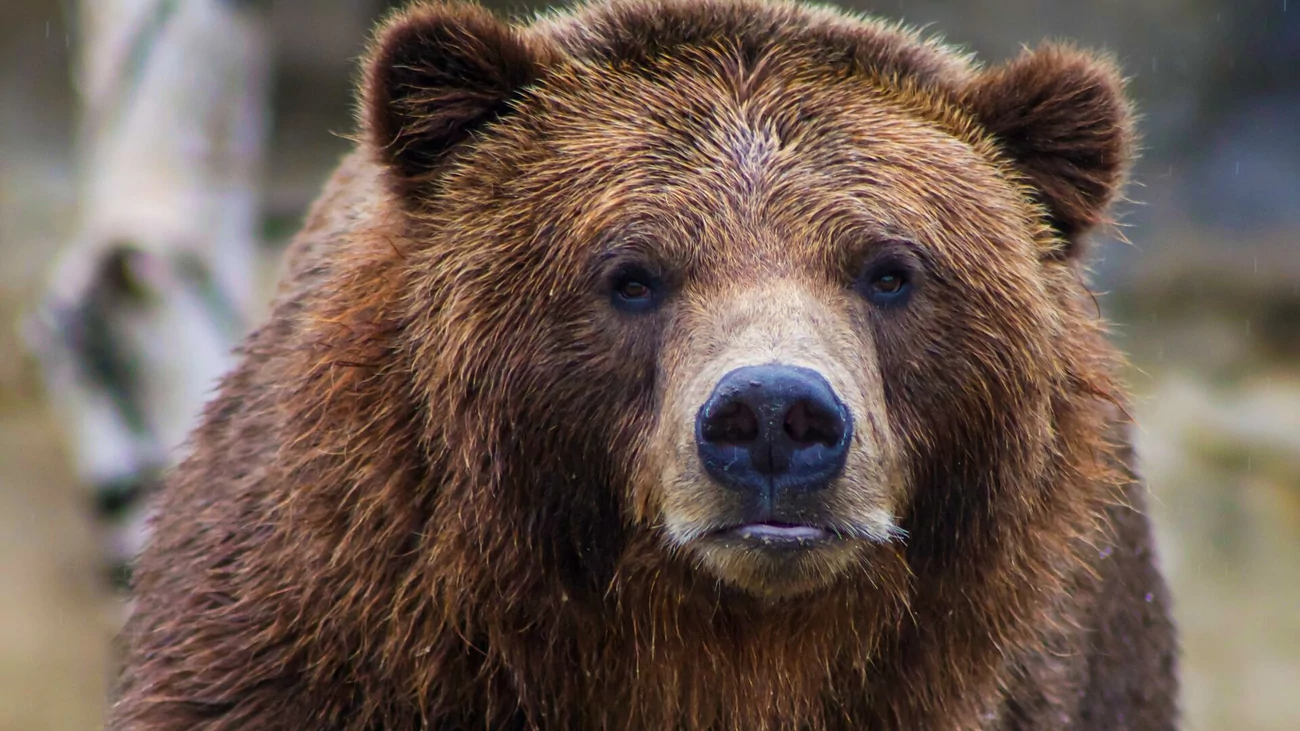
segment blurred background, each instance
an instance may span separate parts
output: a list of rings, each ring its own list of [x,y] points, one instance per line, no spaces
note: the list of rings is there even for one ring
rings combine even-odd
[[[0,581],[0,731],[85,730],[99,727],[113,664],[111,641],[130,602],[121,589],[141,534],[139,497],[169,463],[214,377],[230,364],[226,351],[263,311],[284,245],[347,145],[356,59],[383,0],[0,0]],[[1289,731],[1300,724],[1300,0],[1160,0],[1088,2],[1012,0],[857,0],[858,8],[923,25],[995,63],[1046,37],[1066,37],[1115,52],[1129,74],[1143,117],[1144,153],[1122,211],[1123,236],[1098,238],[1094,282],[1117,341],[1131,355],[1140,451],[1184,645],[1186,728]],[[489,2],[520,14],[541,4]]]

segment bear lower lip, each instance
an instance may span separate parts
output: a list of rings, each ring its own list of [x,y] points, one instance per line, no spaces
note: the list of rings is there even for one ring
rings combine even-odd
[[[738,540],[777,548],[804,547],[830,540],[833,536],[829,531],[815,526],[774,523],[753,523],[723,530],[718,533],[719,538]]]

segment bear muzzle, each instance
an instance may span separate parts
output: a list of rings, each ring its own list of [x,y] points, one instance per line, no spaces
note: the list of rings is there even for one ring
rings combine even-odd
[[[809,515],[797,506],[828,488],[843,471],[853,434],[852,416],[824,377],[813,369],[775,363],[737,368],[724,375],[697,414],[695,432],[700,461],[709,477],[732,492],[742,507],[743,521],[724,530],[727,537],[775,548],[807,546],[833,537],[824,527],[808,521]]]

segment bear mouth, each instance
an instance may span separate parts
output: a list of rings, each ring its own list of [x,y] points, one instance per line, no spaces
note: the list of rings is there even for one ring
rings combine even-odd
[[[728,527],[714,532],[713,537],[717,540],[728,543],[735,543],[751,547],[760,547],[781,550],[810,548],[837,540],[838,536],[830,530],[812,525],[775,522],[757,522]]]

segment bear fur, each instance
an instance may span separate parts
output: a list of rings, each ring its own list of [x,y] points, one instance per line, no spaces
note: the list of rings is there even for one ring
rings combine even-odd
[[[1050,44],[993,69],[900,26],[803,5],[755,0],[612,0],[511,26],[475,5],[418,3],[384,22],[365,61],[357,149],[340,166],[296,238],[271,316],[247,341],[156,505],[155,533],[139,564],[112,730],[677,729],[1166,729],[1176,727],[1176,642],[1129,444],[1118,363],[1081,276],[1084,235],[1105,220],[1132,154],[1134,130],[1120,75],[1106,58]],[[822,369],[859,425],[845,469],[821,505],[838,540],[784,559],[700,537],[732,510],[732,498],[700,475],[686,421],[723,368],[780,358]],[[651,285],[643,313],[612,308],[608,275],[631,260]],[[906,274],[907,300],[876,306],[861,287],[879,287],[880,260]]]

